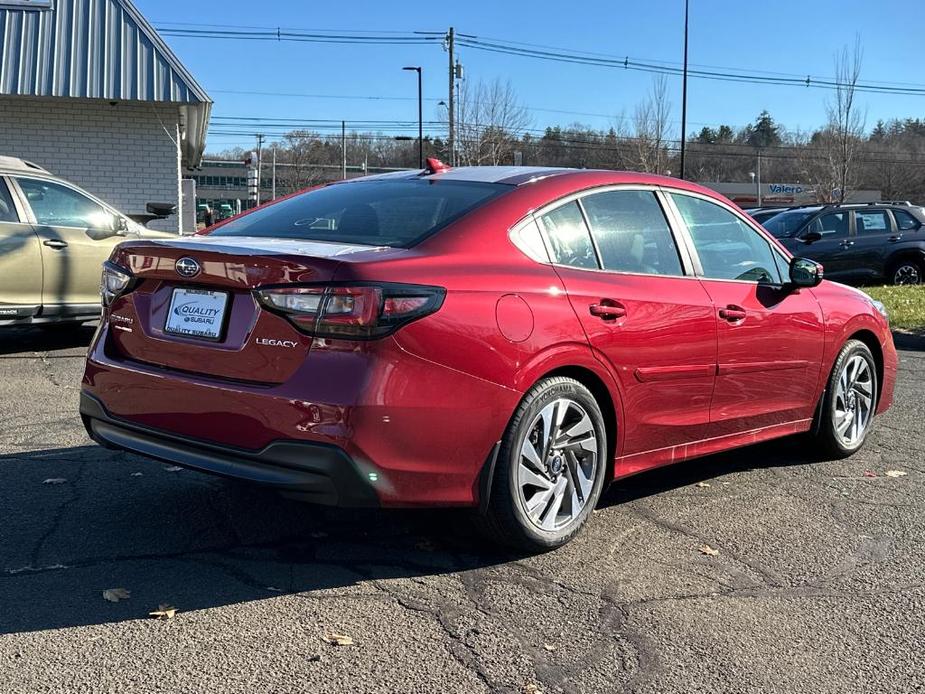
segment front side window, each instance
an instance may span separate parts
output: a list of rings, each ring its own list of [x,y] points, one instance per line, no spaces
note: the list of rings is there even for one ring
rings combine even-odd
[[[505,184],[412,179],[371,181],[332,185],[295,196],[267,206],[230,222],[210,233],[216,236],[249,236],[337,242],[379,246],[405,247],[412,245],[449,224],[474,208],[512,189]]]
[[[919,228],[920,224],[916,218],[906,211],[893,209],[893,213],[897,226],[900,231],[911,231]]]
[[[598,269],[598,264],[591,238],[577,202],[573,201],[541,216],[540,220],[546,235],[552,262],[563,265],[581,268]]]
[[[856,211],[855,222],[858,236],[868,233],[884,233],[890,230],[890,222],[886,210],[878,210],[876,211]]]
[[[96,202],[75,190],[59,184],[43,180],[24,178],[16,178],[17,182],[26,197],[39,225],[102,229],[112,224],[112,215]]]
[[[672,197],[690,234],[706,278],[757,282],[761,283],[780,284],[781,278],[770,244],[759,233],[722,206],[703,199],[687,195],[672,193]]]
[[[582,199],[581,203],[585,210],[594,240],[597,245],[603,269],[623,272],[680,276],[683,272],[675,242],[664,214],[653,192],[643,191],[619,190],[592,194]]]
[[[18,216],[13,202],[12,197],[4,180],[0,179],[0,222],[19,222]]]
[[[848,213],[843,211],[823,214],[816,219],[808,226],[807,231],[819,233],[824,238],[833,239],[848,238],[849,232]]]

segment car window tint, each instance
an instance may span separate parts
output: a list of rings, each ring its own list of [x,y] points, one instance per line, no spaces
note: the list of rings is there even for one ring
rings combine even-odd
[[[627,190],[598,193],[584,197],[581,201],[587,215],[592,234],[597,246],[604,269],[625,272],[679,276],[683,274],[678,252],[667,221],[654,193],[650,191],[631,191]]]
[[[824,238],[829,238],[834,239],[841,238],[845,238],[849,235],[848,212],[830,212],[822,215],[814,220],[808,227],[807,231],[819,233]]]
[[[893,213],[898,229],[904,231],[915,230],[921,225],[916,218],[906,211],[893,209]]]
[[[546,235],[552,261],[559,264],[582,268],[599,268],[598,263],[589,233],[577,203],[572,201],[540,217]]]
[[[717,204],[693,196],[671,193],[672,197],[690,233],[695,248],[700,259],[704,274],[706,278],[736,280],[780,284],[781,280],[769,243],[759,233],[726,209]]]
[[[19,220],[12,198],[5,181],[0,180],[0,222],[18,222]]]
[[[863,212],[859,211],[855,212],[855,222],[858,236],[867,233],[883,233],[889,231],[890,225],[886,210],[879,210],[877,211],[867,211]]]
[[[505,184],[413,179],[374,180],[344,184],[337,184],[300,194],[233,220],[211,232],[215,236],[250,236],[338,242],[382,246],[409,246],[444,227],[476,207],[512,189]]]
[[[36,179],[16,178],[29,203],[38,224],[42,225],[84,228],[105,228],[111,219],[111,215],[101,206],[89,198],[68,187],[51,182]]]

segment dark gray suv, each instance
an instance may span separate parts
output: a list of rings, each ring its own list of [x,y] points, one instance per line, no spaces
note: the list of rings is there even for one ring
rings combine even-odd
[[[763,225],[795,255],[810,258],[823,264],[827,278],[845,282],[865,283],[882,282],[893,284],[925,284],[925,209],[906,202],[881,202],[877,203],[807,206],[787,210],[765,221]]]

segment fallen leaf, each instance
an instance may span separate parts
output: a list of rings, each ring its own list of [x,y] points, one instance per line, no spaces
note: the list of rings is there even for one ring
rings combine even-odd
[[[48,478],[43,481],[43,484],[50,485],[58,485],[66,483],[68,481],[64,478]]]
[[[888,477],[895,478],[905,476],[909,473],[901,470],[887,470],[884,474]]]
[[[170,467],[165,467],[164,470],[168,472],[177,472],[182,470],[183,468],[179,466],[168,466]]]
[[[710,483],[704,482],[703,481],[696,483],[696,486],[699,487],[709,487],[711,486]]]
[[[546,651],[551,652],[555,652],[557,649],[555,645],[549,644],[544,644],[543,647]]]
[[[713,548],[707,544],[702,544],[698,549],[702,554],[710,556],[716,556],[719,554],[719,550]]]
[[[354,645],[353,639],[349,636],[331,632],[322,637],[324,641],[332,645],[341,646],[347,646]]]
[[[863,472],[863,476],[866,477],[871,478],[875,478],[878,476],[875,472],[868,470]]]
[[[522,694],[542,694],[542,693],[538,686],[535,683],[527,681],[529,682],[525,682],[521,690]]]
[[[178,609],[168,604],[160,604],[157,610],[149,612],[149,616],[164,620],[173,619]]]
[[[111,588],[102,591],[102,597],[109,602],[117,603],[121,600],[130,599],[130,591],[124,588]]]

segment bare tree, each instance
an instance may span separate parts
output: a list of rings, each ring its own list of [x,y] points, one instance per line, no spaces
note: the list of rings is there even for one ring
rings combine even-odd
[[[651,173],[661,173],[665,170],[668,159],[667,145],[669,133],[669,123],[672,107],[667,95],[667,79],[663,74],[653,78],[652,90],[643,102],[636,107],[633,120],[636,152],[636,164],[640,170]]]
[[[512,162],[515,144],[531,121],[527,109],[521,104],[510,81],[496,79],[489,83],[479,81],[476,85],[464,82],[460,95],[457,127],[458,155],[460,162],[469,165],[495,165]]]
[[[833,181],[837,189],[836,200],[843,203],[850,187],[854,187],[855,182],[854,159],[862,144],[864,133],[865,115],[861,113],[856,101],[856,88],[860,76],[863,54],[860,42],[860,36],[856,35],[853,47],[849,49],[846,45],[835,57],[835,76],[836,86],[834,100],[827,105],[828,121],[828,136],[822,140],[828,159]]]

